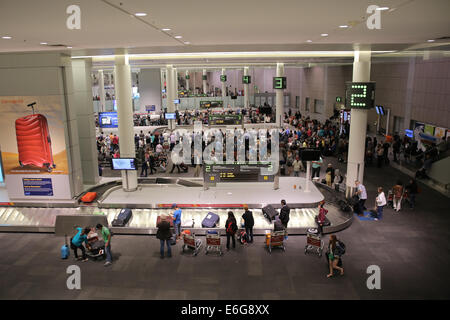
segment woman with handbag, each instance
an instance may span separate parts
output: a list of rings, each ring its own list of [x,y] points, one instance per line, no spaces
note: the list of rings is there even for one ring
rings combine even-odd
[[[330,273],[326,276],[329,278],[333,276],[333,269],[339,270],[341,275],[345,274],[344,273],[344,269],[338,266],[338,264],[341,254],[338,244],[337,245],[338,241],[336,235],[332,234],[334,235],[330,235],[330,237],[327,254],[329,265],[329,269]]]

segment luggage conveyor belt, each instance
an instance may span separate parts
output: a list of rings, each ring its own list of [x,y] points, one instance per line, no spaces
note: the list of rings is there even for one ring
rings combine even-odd
[[[95,207],[63,208],[35,208],[13,207],[2,207],[0,210],[0,231],[9,232],[40,232],[55,233],[55,221],[57,215],[73,215],[102,214],[106,215],[109,224],[118,216],[120,209],[103,209]],[[117,234],[156,234],[156,217],[163,212],[172,212],[171,210],[165,209],[133,209],[133,215],[126,227],[112,227],[113,232]],[[225,222],[227,218],[227,214],[229,210],[233,211],[239,224],[239,222],[243,213],[243,209],[206,209],[182,209],[182,222],[194,220],[194,227],[189,229],[200,235],[205,233],[205,229],[201,229],[201,222],[210,210],[220,216],[219,227],[223,235],[225,228]],[[289,234],[305,234],[308,228],[317,226],[314,219],[318,212],[316,208],[305,208],[301,209],[291,209],[288,227]],[[338,210],[335,206],[327,206],[329,212],[327,216],[331,223],[330,227],[324,227],[324,233],[335,232],[344,229],[352,223],[353,215],[346,215]],[[254,230],[254,234],[265,234],[265,231],[273,229],[273,224],[263,217],[261,209],[252,209],[253,215],[255,221]]]

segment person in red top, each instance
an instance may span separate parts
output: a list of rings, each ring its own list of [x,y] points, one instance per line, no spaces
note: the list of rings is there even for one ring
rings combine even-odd
[[[325,201],[320,201],[318,209],[319,209],[319,213],[315,220],[318,226],[318,230],[320,234],[323,234],[323,226],[326,220],[326,217],[325,217],[328,212],[328,210],[324,208]]]

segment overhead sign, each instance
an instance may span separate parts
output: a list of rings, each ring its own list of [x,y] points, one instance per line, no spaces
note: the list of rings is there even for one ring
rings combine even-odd
[[[224,114],[211,114],[213,115],[209,115],[209,124],[212,125],[242,125],[242,115]]]
[[[118,119],[117,112],[100,112],[99,115],[99,124],[100,128],[117,128],[118,126]]]
[[[200,108],[210,108],[219,107],[223,107],[223,101],[200,101]]]
[[[202,80],[207,80],[207,75],[202,75]]]
[[[189,80],[190,78],[191,77],[187,74],[185,77],[186,80]]]
[[[359,82],[346,82],[346,107],[349,108],[366,109],[370,109],[374,107],[375,95],[375,82],[365,82],[367,83]]]
[[[222,82],[226,82],[227,80],[227,76],[225,75],[220,75],[220,81]]]
[[[250,84],[251,82],[251,76],[247,75],[244,75],[242,78],[242,82],[245,84]]]
[[[273,89],[286,89],[287,85],[287,82],[286,77],[274,77],[273,80]]]
[[[146,105],[145,107],[147,112],[153,111],[157,110],[156,109],[155,105]]]

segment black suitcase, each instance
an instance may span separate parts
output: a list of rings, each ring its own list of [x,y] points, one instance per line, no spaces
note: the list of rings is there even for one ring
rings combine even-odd
[[[263,206],[262,210],[264,217],[268,219],[270,223],[273,220],[275,220],[275,218],[278,214],[278,212],[270,205],[268,205],[264,207]]]
[[[347,212],[351,211],[352,208],[351,208],[347,202],[343,200],[339,200],[338,203],[339,206],[341,211]]]
[[[209,212],[203,220],[202,223],[202,227],[205,228],[215,228],[216,226],[219,222],[220,218],[217,214],[210,212]]]
[[[121,210],[116,220],[115,218],[112,223],[112,226],[117,227],[124,227],[129,221],[131,219],[132,213],[131,209],[126,208]]]

